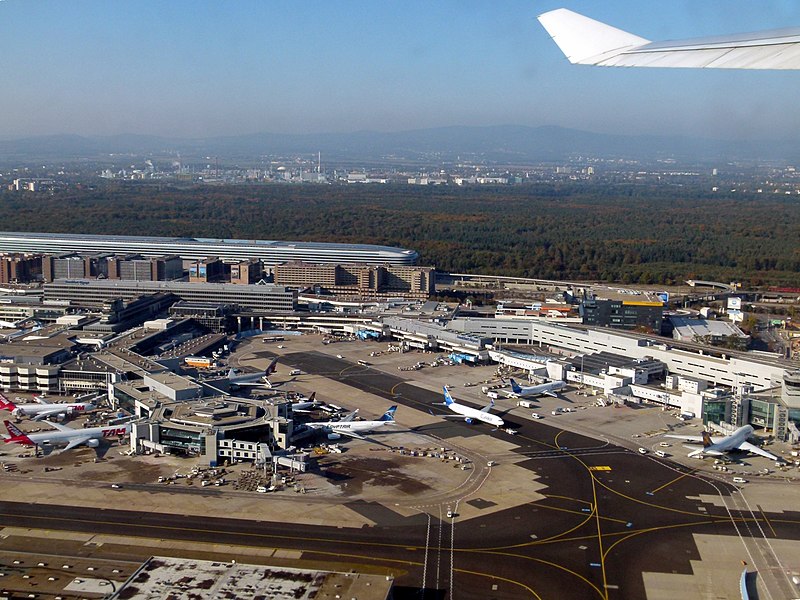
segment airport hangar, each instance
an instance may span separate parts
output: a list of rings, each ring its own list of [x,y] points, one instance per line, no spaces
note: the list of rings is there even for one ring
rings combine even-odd
[[[197,238],[75,234],[22,232],[0,232],[0,253],[39,253],[52,254],[72,252],[109,252],[117,254],[140,254],[146,256],[178,255],[183,259],[200,259],[213,256],[225,260],[243,261],[250,259],[259,259],[266,267],[291,261],[302,261],[314,263],[356,263],[372,265],[415,265],[419,254],[413,250],[379,245],[311,242]]]

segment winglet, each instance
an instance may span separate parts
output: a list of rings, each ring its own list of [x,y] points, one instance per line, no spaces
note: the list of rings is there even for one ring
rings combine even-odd
[[[649,40],[587,17],[564,8],[560,8],[541,15],[537,18],[572,64],[594,64],[630,49],[650,43]]]

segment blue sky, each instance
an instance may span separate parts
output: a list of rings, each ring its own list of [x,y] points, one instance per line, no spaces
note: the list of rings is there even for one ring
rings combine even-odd
[[[800,25],[800,3],[795,0],[569,0],[553,1],[397,0],[284,1],[270,0],[0,0],[0,67],[5,77],[0,102],[0,138],[58,133],[99,134],[134,133],[192,137],[261,132],[311,133],[366,130],[393,131],[452,125],[557,125],[594,131],[630,134],[683,134],[722,139],[799,138],[800,112],[796,109],[800,71],[751,71],[594,68],[570,65],[535,19],[538,14],[562,6],[656,41]]]

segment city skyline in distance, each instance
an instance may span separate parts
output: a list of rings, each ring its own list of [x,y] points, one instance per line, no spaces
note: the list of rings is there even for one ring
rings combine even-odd
[[[550,126],[621,135],[672,135],[731,140],[800,139],[800,116],[792,105],[798,74],[791,72],[597,70],[569,64],[535,19],[542,13],[562,6],[654,39],[672,39],[800,25],[800,5],[786,0],[772,0],[757,4],[737,0],[664,3],[611,0],[600,5],[583,0],[510,1],[494,7],[477,2],[378,4],[356,1],[340,5],[244,2],[235,3],[142,1],[110,4],[94,0],[78,3],[8,1],[0,3],[0,34],[3,63],[11,77],[0,121],[0,140],[57,134],[92,136],[135,134],[185,138],[201,138],[269,132],[292,134],[405,131],[454,126]]]
[[[766,161],[792,164],[800,159],[800,139],[782,141],[766,138],[751,140],[717,140],[688,136],[603,134],[553,126],[533,127],[507,125],[479,127],[456,126],[392,132],[358,132],[287,134],[264,132],[235,136],[218,136],[199,139],[125,134],[101,136],[56,135],[0,140],[0,164],[84,159],[113,160],[115,156],[147,156],[164,160],[180,159],[191,161],[203,160],[240,161],[244,164],[255,164],[268,157],[307,157],[316,163],[318,156],[324,169],[343,161],[349,164],[390,165],[405,164],[482,163],[500,165],[529,164],[577,159],[622,159],[644,161],[675,159],[687,164],[724,161]]]

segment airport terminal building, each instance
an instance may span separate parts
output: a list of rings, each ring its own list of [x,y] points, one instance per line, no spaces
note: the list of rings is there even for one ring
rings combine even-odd
[[[414,265],[418,259],[418,253],[413,250],[386,246],[363,244],[226,239],[137,236],[18,232],[0,232],[0,253],[41,253],[48,254],[71,253],[88,253],[139,254],[146,256],[178,255],[185,260],[195,260],[213,256],[225,261],[242,261],[255,258],[267,267],[290,261],[302,261],[314,263],[329,263],[383,265]]]

